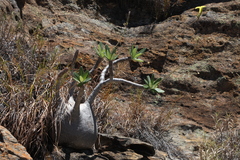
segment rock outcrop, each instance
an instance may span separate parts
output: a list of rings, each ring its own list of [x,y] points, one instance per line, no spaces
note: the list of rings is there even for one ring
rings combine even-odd
[[[167,153],[156,150],[154,148],[151,144],[144,142],[141,141],[137,139],[121,136],[116,135],[112,135],[100,134],[99,137],[96,147],[97,150],[94,152],[90,150],[84,150],[78,151],[70,148],[66,148],[56,149],[55,150],[52,154],[45,157],[46,158],[54,158],[60,160],[68,159],[69,160],[81,159],[98,160],[118,160],[122,159],[135,160],[143,159],[158,160],[168,160],[168,158]]]
[[[16,139],[7,129],[2,126],[0,126],[0,159],[3,160],[32,160],[31,156],[27,153],[26,149],[22,145],[18,143]]]

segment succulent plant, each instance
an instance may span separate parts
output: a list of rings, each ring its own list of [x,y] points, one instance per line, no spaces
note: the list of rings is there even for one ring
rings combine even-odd
[[[89,75],[89,71],[84,71],[83,67],[80,67],[79,71],[77,72],[73,72],[73,79],[78,82],[78,86],[81,86],[85,84],[91,80],[90,76]]]
[[[139,51],[137,51],[138,49],[138,47],[136,47],[132,46],[129,51],[130,55],[132,60],[136,62],[143,62],[143,60],[138,58],[141,56],[144,52],[145,52],[146,48],[144,48]]]
[[[148,75],[146,79],[144,79],[145,83],[143,86],[145,89],[150,89],[151,92],[155,94],[156,93],[164,93],[165,91],[159,88],[158,87],[159,83],[161,82],[162,78],[159,78],[155,79],[153,73],[151,77],[149,76]]]

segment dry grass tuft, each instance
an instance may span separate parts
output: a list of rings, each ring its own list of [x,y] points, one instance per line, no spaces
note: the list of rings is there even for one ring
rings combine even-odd
[[[201,160],[236,160],[240,159],[240,133],[239,129],[236,129],[235,117],[232,115],[227,115],[223,117],[218,117],[220,116],[216,114],[214,117],[216,125],[215,126],[215,130],[213,134],[209,137],[208,136],[200,146],[200,150],[199,151]]]
[[[167,132],[171,126],[170,121],[173,112],[164,108],[155,107],[145,104],[144,97],[149,97],[149,93],[148,93],[141,89],[130,89],[133,90],[123,94],[116,93],[111,91],[115,89],[109,89],[107,86],[102,92],[99,97],[95,101],[95,112],[97,116],[97,120],[99,128],[99,132],[103,133],[112,134],[120,134],[125,136],[130,137],[136,138],[142,140],[151,144],[157,149],[164,151],[168,153],[170,157],[182,159],[186,158],[177,147],[171,144],[170,140],[167,139]],[[125,97],[131,97],[131,101],[125,101]]]
[[[16,137],[18,141],[26,147],[28,152],[34,157],[42,158],[56,140],[55,128],[56,126],[56,117],[55,119],[56,108],[53,101],[55,92],[55,83],[54,79],[55,75],[54,71],[54,58],[51,57],[50,53],[42,52],[43,42],[41,35],[36,32],[31,39],[26,36],[21,23],[15,24],[13,22],[3,18],[0,22],[0,80],[1,87],[0,88],[0,125],[4,126]]]

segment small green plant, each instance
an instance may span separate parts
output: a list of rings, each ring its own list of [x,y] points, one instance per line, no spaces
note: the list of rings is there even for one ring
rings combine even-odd
[[[73,72],[73,79],[78,82],[78,86],[82,86],[91,80],[90,76],[89,75],[89,71],[84,71],[83,67],[80,67],[79,71],[77,72]]]
[[[136,62],[143,62],[143,60],[138,58],[141,56],[144,52],[145,52],[146,48],[144,48],[139,51],[137,51],[138,49],[138,47],[136,47],[132,46],[129,51],[130,55],[132,60]]]
[[[135,83],[122,79],[121,80],[119,79],[113,78],[113,64],[123,61],[127,60],[131,60],[130,59],[136,62],[143,62],[143,60],[139,58],[139,57],[143,55],[146,50],[146,48],[144,48],[139,51],[138,52],[138,47],[132,46],[129,50],[130,57],[126,57],[118,59],[117,58],[118,56],[116,52],[117,51],[116,46],[111,52],[110,50],[108,46],[109,45],[105,45],[100,42],[98,45],[97,50],[95,47],[96,54],[98,55],[100,60],[101,60],[105,57],[109,62],[109,64],[102,72],[101,79],[103,84],[104,77],[106,73],[105,73],[108,69],[110,76],[110,80],[113,81],[119,80],[123,82],[132,84],[133,85],[144,87],[145,89],[149,89],[153,94],[160,93],[164,93],[164,90],[163,90],[157,87],[160,83],[162,79],[160,78],[155,79],[153,75],[151,77],[147,76],[147,79],[144,79],[144,80],[146,84],[142,85],[138,84],[136,85]],[[102,62],[100,61],[96,62],[98,63]]]
[[[159,83],[161,82],[162,78],[159,78],[155,79],[153,73],[151,77],[149,76],[148,75],[146,80],[145,78],[144,80],[146,84],[143,85],[144,88],[149,89],[150,89],[150,90],[153,94],[158,93],[164,93],[164,90],[163,90],[159,88],[158,87]]]

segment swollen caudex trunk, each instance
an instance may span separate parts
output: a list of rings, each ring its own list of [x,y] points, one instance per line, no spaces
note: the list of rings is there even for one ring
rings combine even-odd
[[[97,129],[96,120],[91,106],[88,101],[84,101],[86,102],[80,104],[81,98],[81,96],[78,96],[77,100],[75,101],[73,97],[74,96],[71,96],[68,101],[67,103],[62,104],[64,108],[65,109],[66,109],[65,113],[61,121],[61,128],[59,140],[59,144],[65,146],[76,149],[90,149],[96,141],[97,137]]]
[[[87,102],[79,105],[78,110],[78,111],[73,109],[69,116],[64,117],[64,118],[61,123],[61,129],[59,143],[62,145],[73,148],[78,149],[87,149],[92,148],[93,144],[96,142],[97,136],[97,128],[95,118],[91,107],[89,103]]]
[[[65,146],[76,149],[88,149],[92,148],[97,139],[97,129],[96,120],[92,109],[91,102],[92,101],[85,101],[84,86],[81,86],[78,93],[76,97],[72,95],[74,95],[74,91],[76,87],[76,83],[77,82],[73,81],[69,89],[69,97],[67,103],[62,97],[61,99],[59,91],[60,89],[60,84],[61,78],[68,70],[69,69],[64,69],[64,70],[60,72],[57,78],[58,81],[56,87],[57,91],[56,97],[59,105],[60,117],[59,115],[60,121],[61,126],[60,124],[59,140],[59,144]],[[73,58],[72,67],[73,68],[75,60],[77,59],[78,51],[79,50],[77,50]]]

